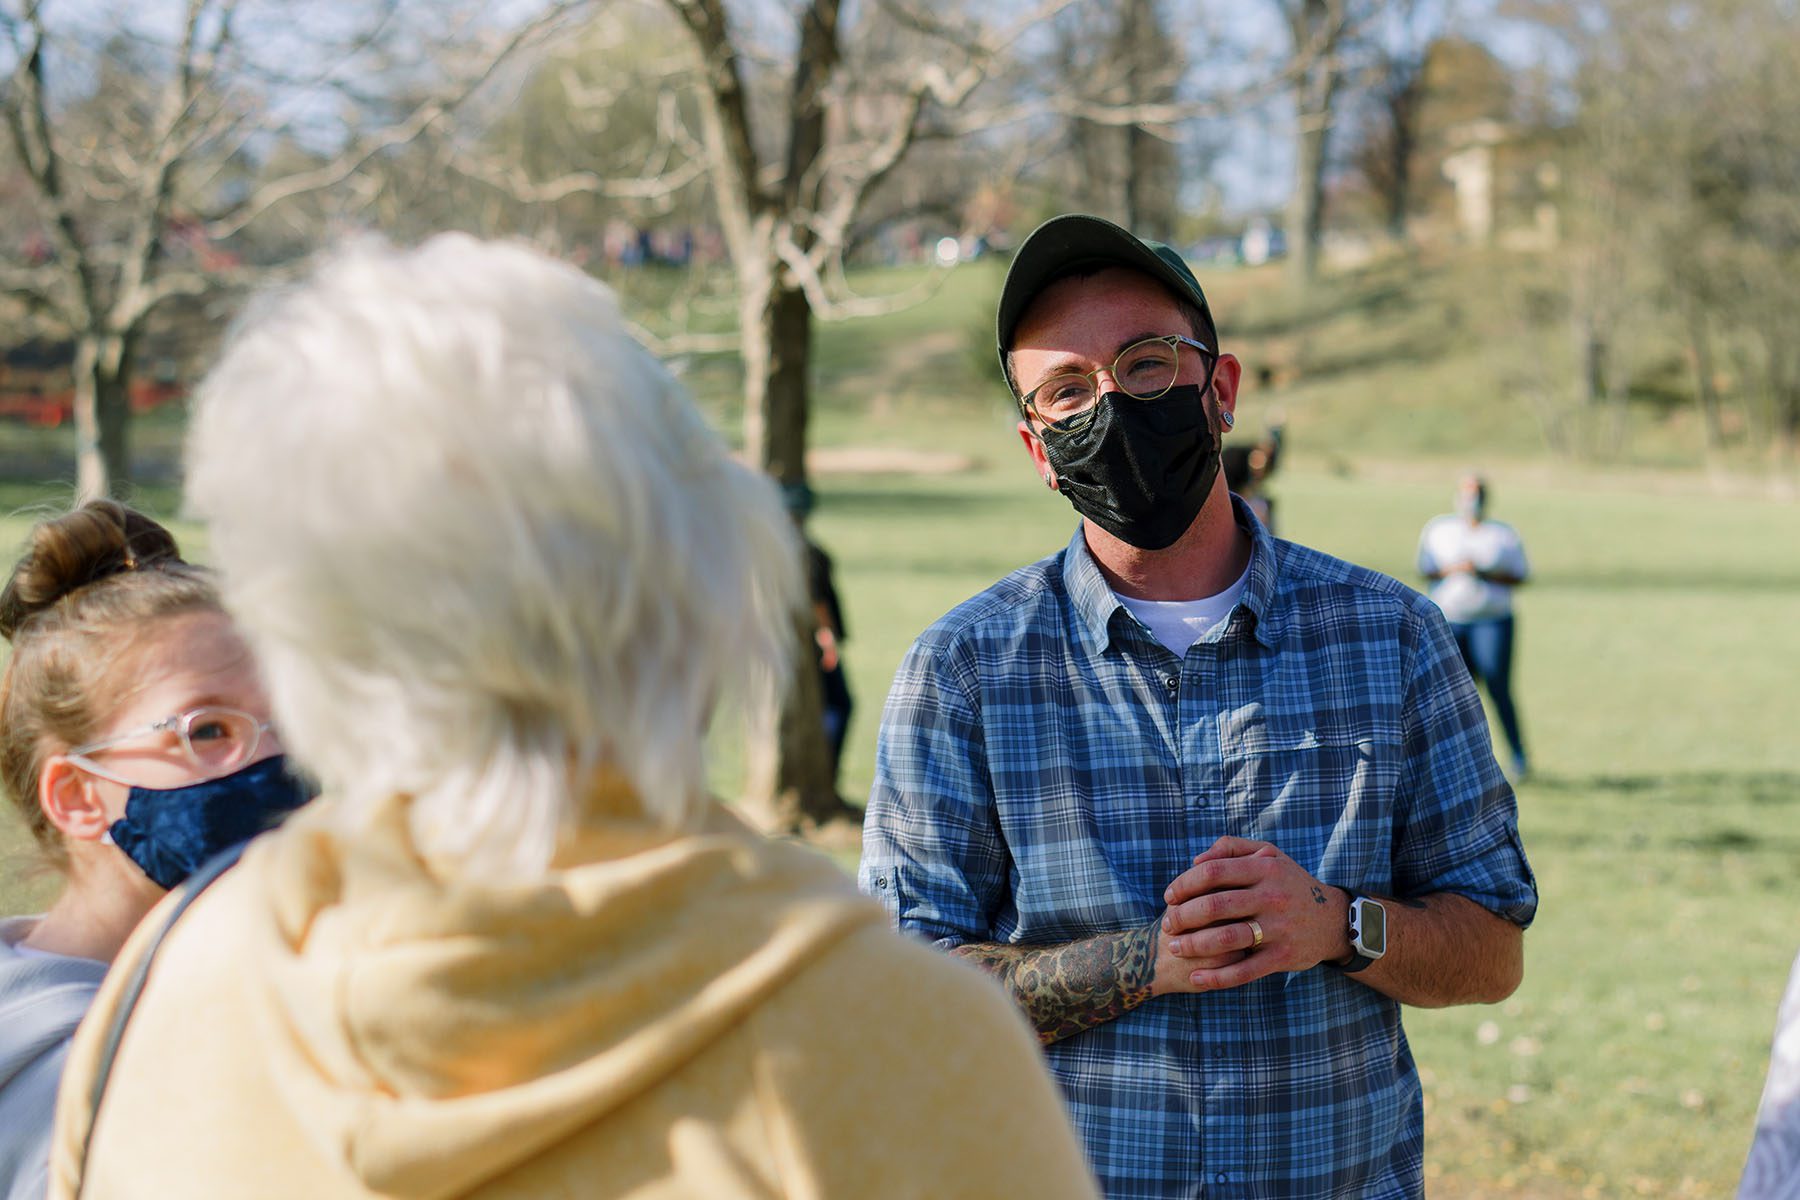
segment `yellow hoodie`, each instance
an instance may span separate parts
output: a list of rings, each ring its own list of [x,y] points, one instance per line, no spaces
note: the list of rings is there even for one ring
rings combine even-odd
[[[628,818],[604,822],[575,839],[541,883],[479,886],[437,878],[412,851],[400,800],[368,828],[346,838],[319,803],[258,843],[186,913],[160,951],[112,1072],[79,1193],[90,1200],[519,1197],[1091,1197],[1095,1186],[1023,1020],[997,988],[973,970],[899,937],[829,861],[809,852],[756,837],[716,810],[703,833],[673,836]],[[118,1003],[121,980],[160,921],[155,913],[126,948],[75,1040],[59,1101],[51,1196],[74,1196],[102,1033]]]

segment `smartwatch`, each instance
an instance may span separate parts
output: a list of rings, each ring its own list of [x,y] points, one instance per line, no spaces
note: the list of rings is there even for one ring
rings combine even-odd
[[[1363,969],[1386,953],[1386,915],[1384,906],[1379,902],[1345,889],[1350,898],[1349,911],[1349,938],[1353,951],[1348,960],[1332,964],[1345,973],[1353,973]]]

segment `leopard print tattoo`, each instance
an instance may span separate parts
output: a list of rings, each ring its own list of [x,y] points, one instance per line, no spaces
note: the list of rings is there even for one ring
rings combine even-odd
[[[1022,1007],[1044,1046],[1117,1018],[1143,1003],[1152,993],[1161,917],[1143,927],[1050,946],[984,943],[963,945],[950,953],[971,962],[995,976]]]

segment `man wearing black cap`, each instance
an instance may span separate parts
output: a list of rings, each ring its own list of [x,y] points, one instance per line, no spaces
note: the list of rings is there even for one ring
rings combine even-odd
[[[992,972],[1033,1021],[1109,1196],[1409,1196],[1422,1194],[1422,1101],[1398,1006],[1500,1001],[1522,977],[1522,929],[1536,912],[1536,888],[1518,839],[1514,797],[1495,764],[1480,703],[1437,608],[1397,582],[1268,535],[1219,479],[1220,440],[1233,424],[1240,364],[1221,352],[1206,296],[1179,254],[1094,217],[1066,216],[1046,223],[1019,248],[1002,293],[998,326],[1000,358],[1020,410],[1019,433],[1039,475],[1083,516],[1069,546],[963,603],[919,637],[897,675],[883,722],[859,881],[906,927]]]

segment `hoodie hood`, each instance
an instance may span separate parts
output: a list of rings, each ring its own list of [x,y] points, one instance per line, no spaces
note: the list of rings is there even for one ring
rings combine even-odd
[[[507,1171],[664,1081],[730,1031],[847,935],[886,919],[828,859],[754,835],[714,805],[702,833],[669,834],[640,819],[614,818],[572,837],[547,878],[527,883],[486,885],[438,877],[410,846],[404,801],[394,800],[352,836],[341,833],[327,804],[299,814],[285,833],[252,847],[267,903],[255,905],[251,1005],[276,1086],[316,1147],[382,1195],[423,1199],[453,1195]]]

